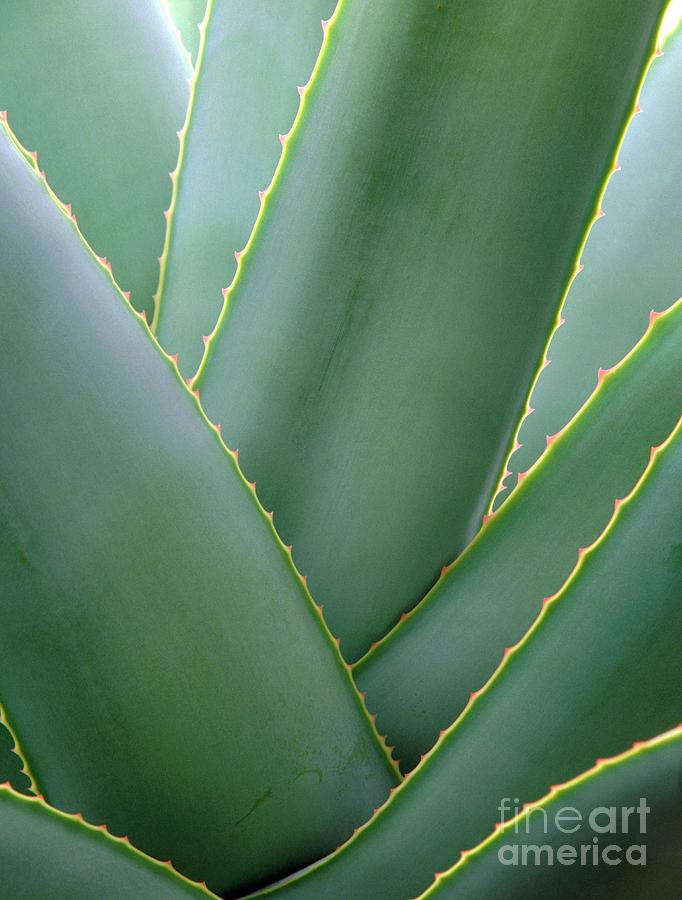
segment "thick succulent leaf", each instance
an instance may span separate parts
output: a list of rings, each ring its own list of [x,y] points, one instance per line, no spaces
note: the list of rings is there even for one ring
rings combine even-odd
[[[543,598],[557,590],[570,572],[579,548],[590,543],[601,532],[612,510],[614,499],[628,493],[645,464],[650,448],[669,434],[682,410],[682,300],[661,317],[655,318],[639,344],[614,371],[602,376],[592,396],[579,415],[555,439],[506,504],[494,514],[453,567],[446,569],[430,595],[353,669],[357,684],[367,695],[368,708],[378,714],[377,725],[395,748],[404,772],[410,769],[464,707],[471,693],[492,673],[506,647],[519,639],[537,615]]]
[[[440,876],[423,898],[485,900],[501,895],[506,900],[526,900],[530,897],[585,898],[592,900],[631,900],[635,898],[680,898],[679,850],[682,833],[680,810],[682,803],[682,726],[666,734],[637,746],[615,758],[602,761],[578,779],[553,789],[545,798],[532,805],[490,836],[483,844],[464,855],[451,871]],[[594,840],[596,836],[598,864],[594,865]],[[553,864],[547,864],[550,851]]]
[[[277,529],[290,544],[348,659],[356,659],[432,586],[442,565],[460,552],[477,530],[496,485],[579,248],[653,44],[661,1],[632,4],[570,0],[470,3],[415,0],[345,0],[337,8],[319,64],[286,147],[281,171],[246,254],[240,258],[236,281],[197,378],[208,414],[223,423],[266,507],[275,510]]]
[[[25,146],[38,151],[40,164],[58,195],[71,206],[87,239],[97,253],[110,259],[118,282],[131,293],[135,306],[150,313],[159,269],[157,258],[163,249],[164,212],[172,192],[168,174],[177,160],[177,129],[181,127],[187,99],[187,65],[156,0],[100,0],[95,6],[82,0],[60,0],[54,4],[38,0],[4,3],[0,15],[0,109],[7,110],[15,132]]]
[[[388,791],[395,778],[347,670],[286,550],[238,469],[169,358],[164,356],[53,199],[2,131],[0,135],[0,280],[4,315],[0,349],[0,406],[2,417],[0,564],[3,602],[0,608],[0,696],[38,786],[51,804],[127,834],[138,847],[218,889],[237,891],[318,857],[349,832]]]
[[[656,454],[628,502],[621,503],[605,533],[583,557],[561,591],[545,606],[535,625],[429,754],[370,821],[343,848],[288,883],[266,892],[301,898],[356,900],[377,896],[385,900],[404,900],[428,888],[434,874],[491,833],[503,797],[518,798],[520,803],[536,799],[550,785],[578,775],[599,757],[613,755],[636,740],[647,740],[679,725],[682,684],[679,650],[682,643],[682,525],[679,514],[682,491],[682,423]]]
[[[226,3],[209,0],[186,123],[182,129],[180,157],[173,175],[174,189],[169,215],[153,328],[167,351],[178,354],[181,371],[190,376],[196,372],[204,350],[203,336],[212,331],[222,307],[222,291],[235,275],[236,253],[245,246],[261,205],[258,193],[269,185],[282,150],[277,133],[286,132],[293,121],[300,99],[296,88],[308,80],[323,39],[319,20],[332,12],[335,0],[290,0],[285,4],[274,4],[269,0],[232,0]]]
[[[52,809],[39,799],[23,797],[4,786],[0,786],[0,864],[3,897],[37,900],[118,900],[125,897],[140,900],[170,900],[214,896],[198,884],[192,883],[175,872],[167,865],[147,857],[122,840],[114,838],[105,831]]]
[[[642,111],[631,122],[618,157],[621,170],[611,179],[604,200],[605,217],[595,224],[581,258],[585,269],[573,283],[562,313],[566,323],[553,336],[548,352],[551,364],[542,372],[529,402],[534,412],[524,420],[519,437],[522,447],[511,457],[508,486],[515,482],[518,472],[526,470],[544,450],[546,435],[555,433],[573,415],[591,391],[594,370],[611,366],[627,351],[644,327],[652,298],[663,308],[678,298],[682,281],[682,257],[679,236],[682,232],[682,209],[679,186],[682,181],[682,164],[677,141],[682,130],[682,106],[678,99],[682,90],[682,31],[665,43],[663,55],[653,61],[642,90],[640,101]]]
[[[196,62],[200,39],[198,26],[203,20],[208,0],[165,0],[169,14],[179,32],[182,43],[189,54],[191,59]],[[229,5],[224,0],[220,0],[225,5]]]

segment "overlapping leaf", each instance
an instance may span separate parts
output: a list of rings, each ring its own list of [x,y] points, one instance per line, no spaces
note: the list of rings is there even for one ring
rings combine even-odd
[[[400,786],[386,805],[340,850],[305,873],[264,893],[291,897],[357,900],[371,896],[400,900],[426,890],[434,875],[491,833],[502,797],[519,798],[519,803],[535,800],[550,785],[576,776],[594,763],[595,758],[616,754],[635,740],[646,740],[678,726],[682,691],[679,649],[682,642],[682,573],[680,505],[682,498],[682,421],[656,454],[627,502],[621,503],[605,533],[583,556],[565,586],[545,607],[533,628],[415,771]]]
[[[39,162],[59,196],[71,206],[87,239],[98,254],[109,258],[120,285],[131,292],[134,305],[150,314],[159,268],[157,259],[163,247],[164,212],[172,192],[168,174],[175,164],[178,145],[176,131],[182,124],[187,98],[188,66],[156,0],[100,0],[94,5],[75,0],[46,3],[41,0],[24,0],[3,4],[0,25],[0,109],[8,111],[15,130],[24,146],[39,152]]]
[[[196,381],[209,416],[222,422],[266,508],[274,509],[278,531],[293,548],[347,658],[356,659],[426,592],[441,568],[471,540],[491,499],[587,226],[653,44],[662,3],[562,2],[425,3],[421,0],[344,0],[335,12],[327,46],[287,146],[283,166],[248,252],[240,259],[237,280]]]
[[[395,778],[343,663],[286,551],[238,470],[168,358],[161,353],[35,173],[2,128],[0,135],[0,281],[4,314],[0,348],[0,403],[4,449],[0,460],[1,512],[0,696],[38,786],[51,804],[127,834],[138,847],[221,890],[237,891],[287,872],[326,853],[386,795]]]

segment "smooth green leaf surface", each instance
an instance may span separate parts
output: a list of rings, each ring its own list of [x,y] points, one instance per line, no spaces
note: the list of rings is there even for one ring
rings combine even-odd
[[[198,26],[203,19],[206,10],[207,0],[166,0],[169,14],[172,20],[179,31],[183,45],[195,63],[199,46],[199,31]],[[218,0],[224,5],[229,5],[223,0]]]
[[[282,150],[278,134],[287,132],[293,122],[300,99],[296,88],[307,82],[323,41],[320,20],[332,14],[335,0],[287,0],[286,4],[264,0],[208,0],[205,45],[199,55],[188,116],[181,139],[182,148],[175,174],[176,183],[162,262],[154,327],[162,345],[171,353],[178,353],[180,369],[189,377],[196,372],[204,350],[203,336],[211,333],[222,307],[222,291],[231,282],[236,268],[235,251],[243,250],[260,209],[259,192],[268,188]]]
[[[607,531],[583,559],[559,594],[549,603],[531,632],[417,769],[406,779],[380,811],[343,848],[305,873],[266,894],[318,900],[364,900],[368,897],[404,900],[428,888],[435,874],[488,835],[499,816],[498,806],[503,797],[518,798],[520,803],[535,800],[551,785],[576,776],[602,757],[616,754],[635,740],[645,740],[678,726],[682,685],[679,648],[682,644],[682,524],[679,517],[682,498],[682,423],[651,463],[630,500],[622,504]]]
[[[682,91],[682,30],[664,45],[664,55],[653,61],[640,97],[642,112],[633,117],[618,157],[621,170],[614,174],[604,198],[605,217],[595,223],[582,256],[584,270],[573,283],[562,313],[566,322],[556,333],[547,352],[552,363],[543,371],[530,399],[535,412],[525,419],[518,437],[523,446],[511,457],[509,485],[515,483],[518,472],[526,470],[544,450],[546,435],[555,433],[572,416],[590,393],[596,369],[611,367],[632,346],[645,325],[652,303],[660,310],[668,306],[682,293],[682,257],[679,236],[682,232],[682,205],[680,193],[682,162],[679,151],[679,136],[682,131],[682,105],[677,101]]]
[[[128,835],[136,846],[221,891],[238,892],[318,858],[345,837],[387,793],[395,778],[345,667],[288,555],[247,485],[174,368],[130,309],[3,130],[0,134],[0,280],[4,323],[0,340],[1,515],[0,696],[38,786],[51,804]]]
[[[353,669],[357,684],[367,695],[368,709],[378,714],[377,725],[388,737],[405,772],[413,767],[467,703],[470,692],[480,687],[497,665],[505,649],[521,637],[536,616],[544,598],[557,590],[570,572],[580,548],[597,538],[612,512],[614,501],[629,492],[643,468],[651,448],[669,434],[682,410],[682,305],[680,301],[665,315],[655,320],[638,346],[613,373],[606,376],[580,414],[556,440],[506,504],[501,507],[419,607]]]
[[[47,3],[37,0],[3,3],[0,12],[0,109],[7,111],[13,129],[26,148],[38,151],[40,168],[45,169],[51,186],[65,203],[71,204],[84,235],[95,251],[111,261],[115,277],[123,289],[131,291],[134,305],[151,315],[164,233],[164,211],[172,194],[168,174],[175,164],[178,150],[176,131],[182,124],[187,98],[187,66],[157,0],[99,0],[96,4],[75,0]]]
[[[221,421],[264,505],[275,512],[276,527],[293,551],[348,659],[356,659],[432,586],[442,565],[459,553],[478,529],[495,488],[586,228],[653,44],[662,3],[571,0],[470,3],[463,0],[343,0],[334,17],[320,65],[286,149],[284,162],[249,251],[241,258],[236,284],[196,382],[210,418]]]
[[[150,859],[124,843],[85,823],[62,814],[36,799],[27,799],[0,785],[0,888],[3,897],[37,900],[120,900],[127,898],[138,900],[169,900],[213,896],[199,886],[187,881],[162,864]]]
[[[526,900],[531,897],[601,900],[632,900],[636,898],[680,898],[679,852],[682,833],[680,810],[682,803],[682,728],[596,767],[576,781],[561,787],[538,807],[533,806],[461,862],[424,894],[424,898],[486,900],[499,895],[508,900]],[[595,837],[598,862],[594,862]],[[552,864],[546,864],[551,851]]]

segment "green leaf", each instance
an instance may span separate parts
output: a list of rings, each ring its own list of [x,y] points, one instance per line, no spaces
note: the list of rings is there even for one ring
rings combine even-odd
[[[236,268],[235,254],[245,246],[260,208],[259,191],[268,188],[282,150],[278,135],[289,130],[300,100],[296,87],[307,82],[323,39],[319,20],[334,11],[334,0],[289,0],[286,4],[249,0],[215,3],[209,0],[187,117],[181,136],[180,156],[174,174],[174,192],[169,215],[153,326],[164,348],[178,354],[181,371],[190,376],[198,369],[204,347],[202,337],[212,331],[222,307],[222,290],[231,282]]]
[[[636,747],[612,759],[604,760],[577,779],[559,787],[497,831],[443,875],[422,897],[482,900],[501,895],[507,900],[525,900],[529,897],[561,897],[624,900],[635,898],[679,898],[680,773],[682,768],[682,727]],[[551,852],[552,865],[545,864]],[[544,864],[533,862],[539,857]]]
[[[219,890],[237,892],[311,861],[334,846],[385,797],[395,776],[341,658],[273,526],[174,367],[124,300],[35,174],[1,130],[0,135],[0,279],[4,317],[0,343],[1,515],[0,696],[39,788],[51,804],[127,834],[138,847]]]
[[[19,754],[15,738],[7,721],[4,711],[0,705],[0,784],[9,783],[16,790],[22,793],[31,793],[31,779],[25,768],[25,763]]]
[[[169,15],[179,31],[180,39],[190,56],[192,60],[196,61],[199,45],[199,31],[198,26],[203,20],[208,0],[165,0]]]
[[[34,900],[93,900],[120,900],[124,897],[139,900],[171,900],[214,896],[197,884],[191,883],[162,863],[145,856],[126,843],[76,818],[67,816],[49,807],[39,799],[22,796],[0,785],[0,862],[3,896],[15,898],[25,897]]]
[[[386,900],[403,900],[426,889],[434,875],[490,833],[503,797],[519,798],[519,803],[536,799],[549,785],[569,779],[592,765],[595,758],[613,755],[635,740],[647,740],[678,725],[682,688],[679,649],[682,644],[682,523],[679,518],[682,489],[682,420],[661,450],[657,452],[628,501],[621,504],[603,535],[581,558],[562,590],[545,606],[534,626],[428,755],[370,821],[339,851],[271,893],[289,897],[352,900],[376,896]]]
[[[49,4],[40,0],[3,4],[0,20],[0,109],[7,110],[14,130],[24,145],[38,151],[40,168],[44,168],[53,189],[63,201],[72,205],[86,239],[99,255],[108,257],[121,287],[131,291],[136,307],[151,312],[164,231],[163,211],[169,203],[171,185],[168,176],[177,159],[177,129],[181,126],[187,97],[187,66],[156,0],[99,0],[95,8],[82,0],[62,0]]]
[[[495,514],[450,570],[446,570],[430,595],[352,670],[359,688],[367,693],[367,706],[378,715],[377,726],[395,748],[403,771],[410,770],[463,708],[472,692],[492,673],[505,649],[525,632],[540,609],[543,598],[557,590],[570,572],[579,547],[588,545],[603,528],[613,508],[614,499],[630,491],[652,447],[668,435],[682,409],[682,300],[663,316],[654,320],[639,344],[614,371],[603,377],[583,410],[554,441],[509,500]]]
[[[542,373],[529,403],[535,412],[524,420],[519,436],[522,446],[513,456],[509,465],[514,483],[518,472],[527,469],[544,450],[546,435],[555,433],[575,412],[590,393],[595,370],[612,366],[632,345],[644,327],[652,300],[664,309],[679,296],[682,283],[682,262],[678,237],[682,230],[682,206],[679,188],[682,177],[682,165],[677,142],[682,129],[682,104],[676,102],[682,88],[682,30],[665,44],[663,56],[653,60],[640,97],[642,111],[632,119],[618,157],[621,169],[611,178],[604,200],[605,217],[595,223],[582,257],[584,269],[572,286],[562,313],[566,321],[553,337],[548,353],[551,363]]]
[[[634,4],[570,0],[468,3],[463,0],[377,0],[371,3],[344,0],[337,9],[321,59],[286,148],[282,166],[196,380],[209,416],[222,422],[265,506],[275,511],[278,531],[294,548],[347,659],[356,659],[425,594],[443,565],[463,549],[477,530],[491,499],[585,232],[654,41],[662,3],[656,0]]]

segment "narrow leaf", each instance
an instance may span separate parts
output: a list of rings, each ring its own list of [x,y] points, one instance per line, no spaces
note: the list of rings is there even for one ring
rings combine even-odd
[[[682,683],[678,652],[682,642],[682,573],[680,503],[682,499],[682,420],[662,449],[658,449],[633,493],[621,504],[603,535],[583,556],[561,591],[547,603],[534,626],[429,754],[370,821],[336,853],[280,887],[264,892],[288,897],[354,900],[377,896],[385,900],[412,898],[428,887],[434,874],[491,833],[502,797],[519,798],[519,803],[533,801],[549,786],[576,776],[600,757],[613,755],[636,740],[646,740],[678,726]]]
[[[585,267],[573,284],[562,312],[566,323],[555,333],[547,354],[552,363],[543,371],[529,401],[534,412],[524,420],[519,437],[522,447],[511,457],[509,487],[515,482],[518,472],[526,470],[544,450],[546,435],[555,434],[576,411],[591,391],[594,371],[611,367],[633,343],[646,324],[652,297],[662,309],[678,298],[682,281],[682,258],[678,241],[682,228],[682,209],[679,186],[682,181],[682,160],[678,151],[678,138],[682,130],[682,106],[677,99],[682,89],[682,30],[666,42],[663,55],[653,61],[642,90],[639,113],[633,118],[618,156],[618,169],[611,179],[603,202],[605,217],[595,223],[580,261]]]
[[[478,529],[491,498],[588,225],[654,43],[662,2],[655,0],[634,4],[572,0],[471,3],[412,0],[343,0],[329,27],[328,42],[286,148],[282,169],[246,254],[197,378],[209,414],[222,421],[265,505],[275,510],[278,531],[295,547],[297,564],[306,573],[348,660],[356,659],[432,586],[442,565],[459,553]]]
[[[181,126],[187,97],[187,65],[156,0],[100,0],[95,5],[76,0],[47,3],[40,0],[3,4],[0,20],[0,109],[7,111],[15,131],[25,147],[38,152],[39,163],[59,197],[71,206],[88,241],[98,254],[109,258],[121,287],[131,291],[135,306],[150,313],[159,269],[157,258],[162,251],[164,227],[163,211],[169,203],[171,185],[168,176],[177,156],[176,130]]]
[[[346,668],[287,552],[215,430],[211,429],[171,360],[154,343],[146,326],[113,288],[108,271],[96,262],[70,222],[2,130],[0,134],[0,273],[4,321],[0,343],[0,406],[2,417],[0,564],[3,602],[0,608],[0,695],[37,783],[52,805],[106,824],[158,859],[171,859],[182,872],[221,891],[242,892],[262,879],[272,879],[327,852],[384,797],[395,778]]]
[[[165,349],[178,354],[180,368],[187,376],[196,373],[204,347],[202,338],[213,330],[222,306],[222,292],[232,279],[237,265],[235,254],[244,248],[263,201],[258,195],[269,186],[282,150],[278,134],[287,132],[293,122],[300,99],[297,87],[307,83],[324,36],[319,21],[333,11],[335,0],[290,0],[285,4],[274,4],[268,0],[233,0],[229,3],[209,0],[186,121],[180,135],[180,155],[173,176],[173,197],[169,213],[153,327]]]
[[[642,340],[617,369],[603,377],[580,414],[555,439],[506,504],[494,516],[421,604],[353,669],[359,688],[367,693],[368,707],[378,715],[378,726],[395,748],[404,772],[412,768],[468,702],[469,694],[491,674],[506,649],[523,635],[539,611],[543,598],[557,590],[570,572],[579,549],[596,539],[612,512],[614,500],[630,490],[648,457],[649,449],[668,434],[682,411],[682,300],[666,314],[654,320]]]

